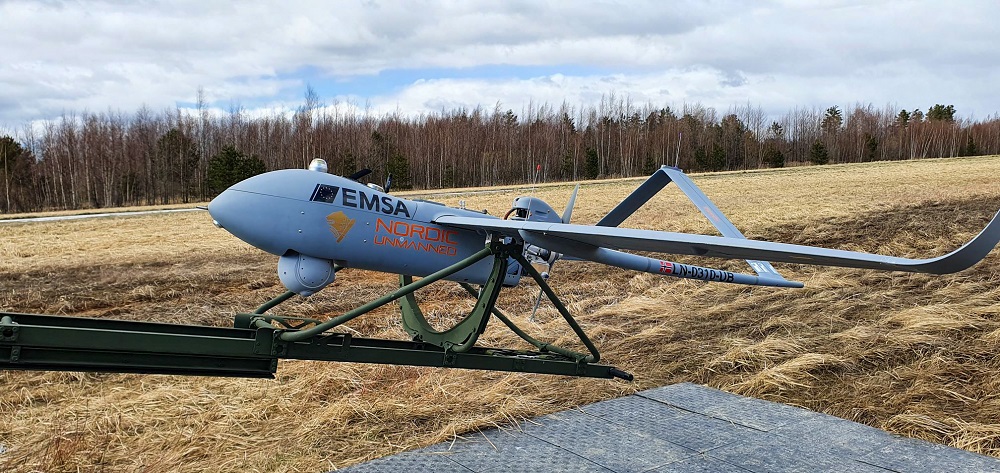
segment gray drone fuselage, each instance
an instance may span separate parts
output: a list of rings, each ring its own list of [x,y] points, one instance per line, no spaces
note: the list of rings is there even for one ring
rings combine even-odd
[[[425,276],[459,261],[484,248],[485,236],[475,231],[441,226],[431,222],[445,215],[498,220],[494,217],[478,212],[453,208],[432,202],[402,199],[336,175],[306,170],[289,169],[265,173],[240,182],[223,192],[210,203],[209,210],[216,224],[253,246],[284,258],[297,257],[300,266],[310,265],[309,257],[329,261],[339,266],[417,276]],[[455,274],[449,279],[474,284],[484,284],[493,264],[485,260]],[[505,285],[516,285],[521,273],[508,274]],[[319,271],[321,278],[325,269],[298,268],[299,271]]]

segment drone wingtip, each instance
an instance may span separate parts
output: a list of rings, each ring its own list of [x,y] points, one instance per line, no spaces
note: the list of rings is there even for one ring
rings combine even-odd
[[[985,258],[1000,242],[1000,211],[998,211],[984,229],[973,239],[958,249],[946,255],[928,261],[917,266],[919,271],[935,274],[944,274],[953,273],[970,268]]]

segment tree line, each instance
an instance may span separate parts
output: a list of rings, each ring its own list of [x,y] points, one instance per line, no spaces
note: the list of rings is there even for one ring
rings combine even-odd
[[[692,171],[739,170],[797,165],[912,159],[1000,153],[1000,116],[976,121],[959,118],[953,105],[936,104],[923,111],[857,104],[847,108],[798,108],[772,119],[759,106],[735,105],[724,114],[699,104],[686,104],[679,108],[636,105],[628,99],[606,96],[594,106],[531,104],[518,111],[501,107],[447,110],[413,117],[358,112],[356,107],[323,106],[310,88],[303,105],[293,112],[251,118],[238,106],[226,113],[211,113],[201,99],[196,109],[71,114],[0,137],[0,156],[4,189],[0,210],[6,213],[55,209],[74,209],[205,201],[240,179],[269,170],[305,167],[314,158],[324,158],[334,174],[349,175],[362,168],[373,169],[370,179],[381,184],[391,172],[394,189],[463,187],[648,175],[664,163]]]

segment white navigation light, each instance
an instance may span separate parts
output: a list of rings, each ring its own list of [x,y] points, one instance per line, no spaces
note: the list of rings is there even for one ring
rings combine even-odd
[[[316,158],[311,161],[308,167],[309,170],[318,172],[327,173],[328,171],[328,167],[327,163],[324,159]]]

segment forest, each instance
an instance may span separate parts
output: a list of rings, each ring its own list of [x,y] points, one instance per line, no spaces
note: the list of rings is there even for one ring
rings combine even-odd
[[[333,173],[348,175],[362,168],[373,169],[370,179],[381,184],[391,172],[393,189],[423,189],[480,186],[648,175],[664,163],[690,171],[741,170],[783,166],[1000,154],[1000,117],[994,115],[982,120],[961,119],[953,105],[934,104],[924,111],[859,103],[849,107],[797,108],[772,118],[758,105],[734,105],[724,113],[699,104],[685,104],[679,108],[632,103],[631,99],[607,95],[598,104],[586,106],[531,104],[517,111],[503,107],[446,110],[417,116],[370,114],[351,106],[323,105],[310,87],[300,108],[254,117],[236,105],[224,113],[210,110],[201,99],[196,108],[182,109],[68,113],[58,118],[0,135],[0,156],[4,188],[0,213],[196,202],[206,201],[231,184],[258,173],[285,168],[304,168],[313,158],[324,158]]]

